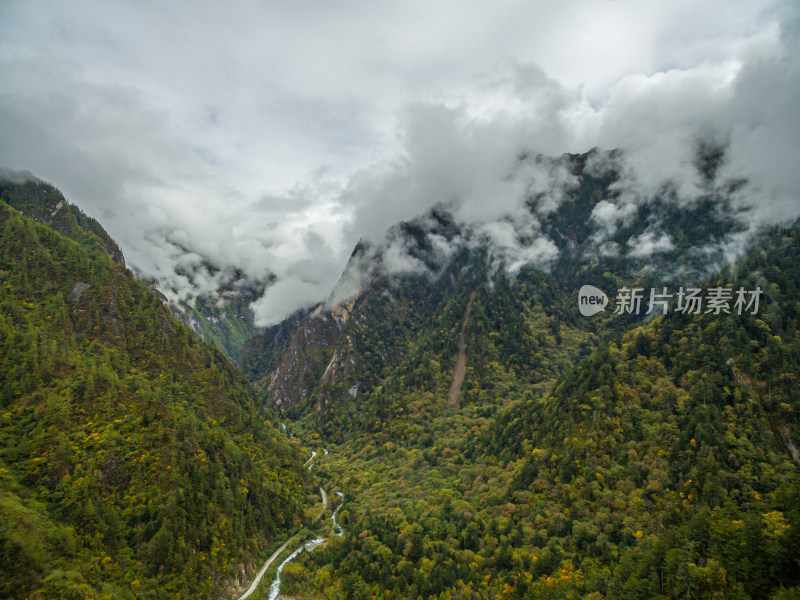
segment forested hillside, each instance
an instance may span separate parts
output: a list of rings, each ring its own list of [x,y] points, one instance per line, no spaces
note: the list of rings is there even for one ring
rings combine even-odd
[[[193,299],[193,303],[184,302],[174,307],[173,315],[189,327],[203,340],[215,344],[231,362],[235,364],[244,345],[258,333],[249,304],[263,294],[263,287],[254,290],[244,289],[230,289],[219,298],[211,296],[201,296]]]
[[[247,341],[238,363],[259,399],[223,355],[172,316],[160,297],[125,269],[100,225],[84,216],[45,184],[1,188],[31,219],[0,203],[0,570],[1,598],[233,598],[263,559],[312,513],[317,527],[329,509],[307,502],[322,484],[347,496],[336,508],[343,531],[287,566],[281,592],[302,598],[502,599],[795,598],[800,585],[800,419],[800,337],[800,224],[761,236],[735,266],[719,270],[723,248],[743,227],[722,189],[681,207],[666,197],[644,204],[603,242],[623,247],[657,229],[676,241],[674,247],[654,255],[600,252],[594,211],[603,198],[614,198],[615,174],[586,171],[587,154],[562,158],[580,183],[541,223],[558,247],[558,259],[509,272],[486,241],[459,227],[443,208],[390,230],[385,245],[359,244],[342,281],[365,276],[350,295],[295,315]],[[685,314],[670,309],[666,315],[614,312],[614,296],[624,288],[682,285],[763,291],[757,311]],[[577,290],[583,283],[598,286],[613,299],[606,311],[587,318],[578,313]],[[313,471],[296,439],[288,437],[264,403],[282,410],[290,430],[318,451]],[[420,269],[398,275],[384,267],[398,244]],[[247,327],[228,336],[230,354],[243,340]],[[195,314],[214,314],[223,306],[211,300]],[[46,225],[61,213],[60,232]]]
[[[764,290],[758,314],[676,314],[646,319],[607,315],[593,321],[577,315],[576,285],[597,279],[520,276],[516,280],[467,278],[440,311],[438,326],[424,328],[393,371],[360,398],[342,401],[304,420],[340,446],[320,472],[354,497],[339,515],[348,535],[307,556],[293,574],[288,592],[310,598],[795,598],[800,584],[800,482],[798,456],[800,396],[796,374],[800,365],[800,228],[796,226],[765,237],[737,266],[696,282],[701,285]],[[465,335],[469,363],[459,409],[447,408],[457,335],[469,294],[477,289]]]
[[[233,595],[232,583],[245,581],[245,574],[277,539],[301,521],[301,495],[306,478],[296,446],[288,443],[271,416],[257,408],[243,380],[216,349],[200,343],[191,331],[176,321],[153,293],[116,261],[115,246],[90,220],[88,232],[70,219],[65,225],[72,240],[0,203],[0,574],[0,598],[212,598]]]
[[[85,247],[103,252],[119,264],[124,264],[123,254],[116,243],[96,220],[88,216],[76,206],[68,202],[57,188],[26,173],[12,173],[0,178],[0,199],[23,214],[48,226],[65,236],[78,242]]]
[[[200,338],[216,345],[232,362],[236,362],[241,348],[247,340],[256,335],[257,331],[249,304],[263,294],[265,283],[255,284],[247,280],[242,273],[236,272],[231,280],[213,296],[205,295],[169,305],[175,317],[192,329]],[[116,262],[125,265],[123,254],[117,244],[96,220],[88,216],[76,206],[70,203],[57,188],[24,172],[0,172],[0,199],[19,211],[24,215],[49,226],[69,238],[89,248],[106,253]],[[151,280],[153,291],[167,301]],[[209,275],[213,275],[214,266],[205,265]],[[182,272],[183,276],[191,281],[192,273]]]
[[[386,379],[414,376],[407,369],[418,371],[414,382],[428,390],[438,376],[448,379],[468,298],[477,292],[474,313],[466,327],[467,345],[482,371],[467,370],[467,385],[472,375],[476,385],[463,387],[466,396],[487,383],[495,369],[508,370],[524,380],[541,382],[579,355],[584,355],[597,344],[592,337],[620,331],[645,315],[614,315],[611,310],[587,321],[575,309],[575,294],[581,283],[592,283],[613,296],[624,285],[652,286],[697,284],[725,262],[724,248],[744,229],[742,217],[730,203],[737,182],[709,182],[705,192],[690,203],[675,198],[676,191],[666,188],[649,201],[625,207],[619,187],[621,166],[615,152],[594,151],[561,157],[521,156],[518,168],[542,163],[571,182],[556,189],[529,197],[516,225],[524,233],[515,233],[521,246],[534,246],[546,237],[552,244],[553,259],[542,262],[526,259],[509,271],[508,258],[483,231],[458,224],[444,206],[392,228],[382,243],[364,243],[357,247],[341,280],[363,281],[345,300],[337,299],[306,315],[294,316],[247,343],[238,363],[267,403],[284,408],[296,407],[295,416],[333,403],[347,402],[355,385],[362,397]],[[636,242],[660,237],[671,240],[662,251],[637,254]],[[612,228],[595,216],[608,210],[627,213]],[[412,267],[395,272],[388,265],[399,252]],[[415,360],[424,347],[434,353],[435,362]],[[560,201],[551,207],[552,196]]]

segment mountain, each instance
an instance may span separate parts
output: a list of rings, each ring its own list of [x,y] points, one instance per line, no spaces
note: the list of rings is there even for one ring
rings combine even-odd
[[[29,173],[0,170],[0,199],[26,216],[46,225],[65,236],[76,241],[87,248],[99,251],[107,255],[116,263],[125,266],[124,257],[116,243],[95,219],[87,216],[76,206],[68,202],[60,191],[53,186],[36,178]]]
[[[66,229],[72,240],[0,204],[0,334],[0,512],[0,567],[5,597],[220,597],[240,590],[247,572],[310,513],[338,519],[341,531],[285,567],[281,593],[298,599],[508,599],[797,598],[800,594],[800,387],[800,223],[754,232],[736,201],[742,181],[718,179],[719,151],[698,147],[693,193],[668,183],[646,195],[631,176],[621,153],[599,151],[553,158],[521,154],[515,171],[525,201],[495,220],[464,219],[464,207],[449,202],[357,245],[330,299],[247,338],[250,330],[205,329],[232,302],[245,309],[249,288],[240,285],[183,308],[196,333],[179,323],[156,294],[113,260],[84,227]],[[310,508],[302,506],[324,485],[339,504]],[[316,460],[302,469],[298,439],[285,437],[287,429],[316,450]],[[240,371],[194,333],[223,340]],[[588,284],[599,313],[583,316],[580,290]],[[703,308],[690,310],[694,288]],[[271,410],[281,411],[281,432]]]
[[[228,283],[220,288],[213,296],[200,294],[190,302],[169,303],[173,315],[196,332],[200,338],[217,346],[232,362],[236,361],[244,343],[258,333],[249,305],[263,294],[265,287],[269,282],[257,283],[248,280],[242,273],[236,272]],[[46,225],[87,247],[105,253],[116,263],[125,266],[123,254],[115,242],[96,220],[84,214],[79,208],[68,201],[58,189],[28,173],[0,170],[0,199],[26,216]],[[167,298],[157,290],[154,281],[148,281],[155,293],[167,303]],[[192,273],[182,273],[191,281]],[[212,265],[205,265],[206,270],[213,271]],[[148,277],[139,276],[144,282]]]
[[[332,481],[350,498],[338,517],[347,533],[300,560],[284,593],[306,598],[797,598],[800,588],[799,421],[800,224],[756,235],[748,252],[742,250],[747,215],[735,209],[733,197],[741,182],[715,180],[714,156],[698,156],[699,194],[687,199],[669,186],[632,203],[625,189],[618,155],[598,152],[551,159],[521,156],[567,172],[568,185],[528,197],[525,211],[491,227],[464,226],[447,205],[391,230],[383,242],[360,244],[330,301],[297,314],[246,343],[239,364],[265,402],[284,411],[298,428],[317,433],[332,450],[317,476]],[[717,288],[730,290],[729,312],[676,312],[679,289],[699,288],[706,303]],[[579,314],[578,290],[585,284],[596,286],[611,298],[606,310],[588,318]],[[643,290],[642,310],[617,313],[615,300],[633,287]],[[740,288],[748,299],[760,289],[760,305],[738,312],[734,303]],[[665,311],[646,312],[651,294],[665,293],[673,294]],[[731,266],[731,252],[741,253]]]
[[[320,476],[334,479],[352,498],[339,518],[349,534],[304,560],[288,593],[309,598],[333,597],[368,598],[379,592],[388,598],[796,598],[800,587],[800,508],[796,501],[800,487],[798,366],[800,362],[800,224],[774,232],[733,270],[722,271],[700,285],[766,290],[759,313],[685,315],[674,311],[592,342],[594,349],[578,360],[562,360],[569,346],[586,341],[562,327],[560,343],[550,345],[543,359],[556,374],[552,380],[528,378],[529,370],[482,362],[477,348],[490,345],[495,331],[478,326],[466,335],[468,358],[475,375],[464,378],[467,394],[456,408],[447,405],[451,372],[437,372],[432,348],[416,353],[414,361],[425,377],[409,381],[407,371],[386,379],[354,409],[355,400],[312,418],[335,431],[340,443]],[[479,315],[478,293],[469,320]]]
[[[730,196],[737,182],[707,183],[707,190],[689,203],[677,198],[669,186],[645,202],[627,203],[620,186],[623,166],[617,153],[596,151],[581,155],[566,155],[558,159],[522,156],[519,163],[544,163],[547,171],[558,172],[559,188],[529,194],[522,213],[484,227],[459,225],[451,211],[442,205],[421,218],[394,226],[380,244],[362,243],[356,248],[333,298],[302,317],[296,315],[247,342],[238,363],[268,403],[281,408],[310,403],[319,409],[333,399],[346,401],[356,393],[365,394],[408,360],[409,347],[432,344],[442,369],[448,369],[469,298],[476,294],[475,316],[492,334],[491,349],[479,348],[484,359],[540,376],[541,319],[545,320],[560,346],[562,328],[584,340],[568,348],[576,350],[601,330],[616,330],[636,320],[635,316],[604,315],[588,321],[575,314],[573,297],[582,282],[597,285],[613,297],[621,286],[670,285],[677,282],[696,282],[725,263],[725,247],[735,243],[744,228],[741,215],[731,207]],[[613,222],[599,216],[610,212],[619,219]],[[563,198],[552,207],[553,196]]]
[[[202,339],[215,345],[232,363],[236,363],[246,342],[261,332],[254,323],[254,315],[249,305],[262,296],[268,283],[254,284],[241,274],[237,272],[232,280],[212,294],[199,294],[191,300],[169,305],[177,319],[189,327]]]
[[[118,248],[98,224],[67,203],[54,188],[35,180],[0,187],[0,458],[0,598],[212,598],[233,596],[272,544],[302,521],[307,476],[299,458],[300,448],[277,429],[273,415],[258,408],[243,379],[217,349],[201,343],[189,329],[178,323],[156,295],[124,268]],[[35,222],[5,202],[37,218]]]

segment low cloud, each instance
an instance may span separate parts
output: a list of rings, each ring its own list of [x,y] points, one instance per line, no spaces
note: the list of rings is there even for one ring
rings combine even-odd
[[[591,217],[598,228],[597,241],[613,236],[621,225],[623,225],[630,220],[636,209],[636,204],[624,201],[617,203],[606,200],[602,200],[592,209]]]
[[[390,14],[350,2],[336,12],[322,3],[302,15],[291,7],[245,1],[239,9],[166,10],[147,2],[115,8],[104,4],[41,13],[29,3],[7,3],[0,32],[0,165],[29,171],[53,183],[110,231],[137,272],[154,278],[173,301],[243,285],[276,280],[252,307],[260,324],[273,323],[295,309],[353,294],[364,282],[352,277],[333,290],[359,239],[379,248],[391,226],[443,206],[462,228],[491,243],[494,258],[512,272],[529,263],[546,265],[559,251],[539,225],[574,189],[575,181],[563,162],[547,158],[601,148],[586,166],[594,175],[619,174],[612,196],[598,203],[591,216],[600,254],[644,256],[669,250],[673,240],[655,227],[622,248],[610,239],[641,206],[667,190],[672,202],[691,204],[704,195],[722,195],[747,212],[749,227],[788,220],[800,214],[800,182],[795,171],[800,149],[800,40],[797,4],[776,0],[760,5],[720,2],[700,11],[688,0],[657,7],[634,2],[575,2],[563,6],[547,3],[485,11],[475,6],[439,9],[416,3],[386,5]],[[386,269],[404,273],[429,268],[398,240],[383,249]],[[461,243],[432,230],[427,233],[433,251],[445,257]],[[739,252],[745,233],[725,250],[729,257]],[[531,22],[543,24],[539,35],[531,35]],[[419,28],[419,14],[431,27]]]
[[[661,253],[673,250],[675,247],[669,235],[663,233],[659,234],[652,231],[647,231],[637,238],[629,240],[628,244],[630,248],[629,256],[637,258],[643,258],[648,257],[656,253]]]
[[[308,282],[295,275],[291,275],[278,281],[267,289],[263,297],[253,303],[252,308],[257,317],[257,326],[267,326],[276,324],[300,307],[310,306],[317,303],[329,293],[329,288]]]

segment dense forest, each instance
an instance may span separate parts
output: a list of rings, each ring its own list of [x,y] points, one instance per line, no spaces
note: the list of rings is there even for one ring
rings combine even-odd
[[[796,598],[800,592],[800,482],[798,458],[800,395],[796,373],[800,364],[800,227],[774,231],[735,266],[705,280],[703,286],[765,290],[758,313],[686,315],[678,312],[634,322],[609,314],[590,327],[579,319],[555,318],[568,304],[555,288],[535,273],[486,283],[479,278],[467,279],[437,314],[437,326],[425,328],[400,358],[400,365],[356,401],[340,401],[300,422],[339,444],[319,472],[354,497],[340,513],[347,535],[306,556],[290,573],[288,593],[308,598]],[[469,365],[459,410],[446,408],[457,331],[470,290],[477,290],[467,326]],[[390,346],[391,328],[382,332],[383,347]],[[363,369],[384,372],[364,359]]]
[[[301,523],[305,477],[298,445],[289,443],[271,416],[258,408],[242,379],[217,349],[201,343],[191,331],[176,321],[153,293],[108,254],[102,230],[85,230],[67,220],[66,237],[0,202],[0,573],[0,598],[172,598],[225,597],[275,542]]]

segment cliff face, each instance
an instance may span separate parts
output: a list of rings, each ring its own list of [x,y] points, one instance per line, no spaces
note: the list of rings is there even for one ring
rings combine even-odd
[[[244,345],[250,339],[258,334],[260,330],[255,326],[253,313],[249,305],[263,293],[263,285],[255,290],[234,288],[230,285],[228,290],[223,290],[220,297],[202,296],[195,297],[192,303],[184,302],[177,305],[170,304],[173,315],[190,328],[202,339],[217,346],[232,363],[236,363]]]
[[[336,350],[341,334],[341,324],[330,314],[311,317],[301,325],[286,349],[277,367],[265,380],[262,390],[270,399],[272,405],[278,408],[287,408],[306,397],[319,380],[328,374],[331,361],[336,359]]]

